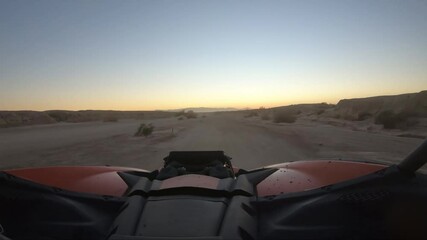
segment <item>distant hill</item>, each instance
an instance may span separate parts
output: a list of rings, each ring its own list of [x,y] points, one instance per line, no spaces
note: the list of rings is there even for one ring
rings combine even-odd
[[[391,111],[396,114],[403,113],[409,116],[423,117],[427,117],[427,91],[422,91],[418,93],[412,93],[388,96],[380,96],[364,98],[346,99],[340,100],[337,105],[323,103],[307,104],[299,104],[270,108],[263,112],[269,114],[279,111],[290,111],[298,115],[331,117],[349,120],[360,120],[361,117],[373,117],[385,111]],[[188,108],[164,111],[114,111],[92,110],[73,111],[57,110],[53,110],[40,112],[36,111],[0,111],[0,127],[7,127],[42,124],[48,124],[60,122],[110,121],[111,122],[120,119],[143,119],[173,117],[176,112],[185,111],[192,111],[200,113],[215,112],[227,112],[238,111],[250,115],[261,113],[260,109],[246,110],[241,110],[234,108],[213,108],[199,107],[197,108]]]
[[[171,112],[189,111],[193,111],[197,113],[217,112],[235,111],[240,110],[236,108],[214,108],[200,107],[197,107],[193,108],[185,108],[181,109],[167,110]]]
[[[94,121],[100,121],[113,122],[119,119],[139,119],[162,118],[175,116],[173,113],[164,111],[126,111],[92,110],[71,111],[63,110],[50,110],[41,112],[35,111],[0,111],[0,127],[9,127],[29,125],[48,124],[62,122],[73,122],[71,123]]]
[[[354,121],[361,121],[368,120],[379,124],[383,124],[387,128],[400,128],[402,129],[417,125],[420,122],[425,122],[420,118],[427,118],[427,91],[420,91],[422,92],[385,96],[379,96],[363,98],[345,99],[340,100],[336,105],[324,103],[298,104],[276,107],[265,109],[251,109],[238,111],[245,117],[259,117],[264,120],[269,120],[281,114],[286,114],[290,116],[303,117],[308,117],[313,120],[318,119],[340,119]]]
[[[297,104],[286,106],[277,107],[271,108],[270,109],[274,111],[290,111],[299,114],[303,113],[308,114],[318,113],[327,109],[333,108],[336,105],[324,103],[314,103],[312,104]]]
[[[266,108],[252,109],[242,110],[238,111],[246,117],[250,117],[259,116],[264,120],[271,119],[277,113],[285,112],[292,115],[296,115],[300,117],[303,116],[310,116],[314,115],[316,116],[321,114],[328,110],[332,109],[336,106],[332,104],[322,103],[311,103],[307,104],[295,104],[286,106],[282,106],[270,108]]]

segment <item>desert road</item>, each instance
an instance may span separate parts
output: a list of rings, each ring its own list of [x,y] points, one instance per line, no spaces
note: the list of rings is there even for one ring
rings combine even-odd
[[[178,120],[174,118],[151,120],[144,120],[145,123],[152,123],[155,127],[153,134],[148,137],[133,137],[142,120],[123,120],[113,123],[94,122],[82,123],[66,123],[47,125],[0,129],[0,169],[56,165],[110,165],[135,167],[150,170],[156,169],[162,166],[164,157],[171,151],[186,150],[222,150],[228,155],[232,157],[233,164],[241,168],[250,169],[277,163],[300,160],[323,159],[346,159],[371,160],[389,163],[396,163],[421,143],[422,139],[396,137],[385,134],[354,131],[348,129],[317,123],[298,121],[292,124],[276,124],[259,120],[248,120],[239,115],[222,115],[208,114],[206,118]]]

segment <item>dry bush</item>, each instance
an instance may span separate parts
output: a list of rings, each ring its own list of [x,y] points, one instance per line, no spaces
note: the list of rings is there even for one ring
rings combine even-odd
[[[383,111],[375,117],[375,124],[380,124],[384,126],[384,128],[391,129],[396,128],[396,121],[395,114],[393,111],[387,110],[388,111]]]
[[[118,118],[114,116],[108,116],[104,118],[103,121],[104,122],[118,122]]]
[[[197,118],[197,115],[194,111],[190,110],[185,113],[185,117],[188,119],[193,118]]]
[[[404,111],[397,114],[390,110],[387,110],[382,112],[375,117],[375,124],[382,124],[385,129],[397,129],[395,128],[404,129],[415,125],[419,122],[413,119],[409,119],[414,115],[412,113]]]
[[[266,113],[264,113],[261,115],[261,119],[264,120],[270,120],[271,119],[270,114]]]
[[[296,121],[296,117],[292,112],[288,111],[282,111],[278,112],[275,112],[273,120],[276,123],[281,123],[283,122],[288,123],[292,123]]]
[[[324,109],[321,109],[317,111],[316,114],[319,115],[323,114],[325,111]]]
[[[174,114],[176,115],[174,116],[179,117],[186,117],[188,119],[193,118],[197,118],[197,114],[194,111],[190,110],[186,112],[184,111],[186,110],[183,110]]]
[[[339,114],[334,114],[336,115],[332,116],[333,118],[337,119],[341,119],[341,115]]]
[[[64,122],[68,120],[70,115],[70,114],[64,111],[54,111],[56,110],[52,111],[47,112],[47,113],[50,117],[54,119],[58,122]]]
[[[362,112],[358,114],[357,122],[358,121],[363,121],[368,119],[372,117],[373,115],[371,113],[367,112]]]
[[[154,129],[154,127],[151,123],[147,125],[144,123],[142,123],[139,127],[137,131],[134,136],[143,136],[147,137],[147,136],[151,135]]]
[[[176,117],[185,116],[185,111],[183,110],[181,111],[180,111],[176,113],[175,114]]]

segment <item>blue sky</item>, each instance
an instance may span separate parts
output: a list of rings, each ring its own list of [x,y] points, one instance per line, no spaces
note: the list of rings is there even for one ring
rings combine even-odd
[[[427,1],[200,1],[22,1],[0,0],[0,110],[95,109],[168,109],[186,107],[245,107],[274,106],[308,102],[335,102],[342,98],[360,97],[421,91],[427,89]]]

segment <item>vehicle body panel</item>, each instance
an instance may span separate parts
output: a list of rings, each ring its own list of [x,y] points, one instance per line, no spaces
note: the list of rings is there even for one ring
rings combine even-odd
[[[190,175],[185,175],[174,177],[169,179],[163,180],[161,186],[160,185],[160,190],[168,189],[172,188],[189,187],[201,188],[210,189],[217,189],[217,187],[219,183],[219,179],[214,177],[202,175],[192,174],[188,174]]]
[[[128,188],[126,184],[116,172],[131,171],[146,171],[140,169],[121,167],[97,166],[56,166],[54,167],[28,168],[20,169],[6,170],[5,172],[12,175],[37,183],[49,186],[77,192],[89,193],[101,195],[122,196]]]
[[[354,162],[319,160],[314,160],[312,161],[304,161],[284,163],[265,167],[269,168],[279,169],[256,186],[257,190],[258,196],[265,196],[302,191],[313,189],[355,178],[380,170],[387,166],[377,164]],[[72,191],[97,194],[102,195],[121,196],[126,192],[127,188],[126,184],[117,173],[129,171],[146,172],[148,171],[134,168],[99,166],[58,166],[56,167],[30,168],[9,170],[5,171],[9,174],[41,184]],[[163,181],[160,189],[176,188],[181,187],[191,187],[212,189],[216,189],[218,184],[218,179],[213,177],[194,174],[188,174],[171,178]]]
[[[359,177],[378,171],[387,167],[388,166],[383,165],[368,163],[331,160],[317,160],[313,161],[302,161],[285,163],[269,166],[265,168],[278,168],[278,171],[272,174],[257,185],[258,196],[264,196],[277,195],[287,193],[304,191],[322,187]]]
[[[388,166],[364,162],[324,160],[289,162],[247,171],[242,169],[235,174],[231,173],[232,165],[228,158],[217,159],[224,153],[213,151],[204,153],[192,152],[172,153],[165,160],[166,164],[162,169],[149,172],[141,169],[103,166],[51,167],[0,171],[0,221],[6,236],[13,240],[40,239],[90,239],[101,240],[176,239],[313,239],[379,239],[400,238],[407,236],[423,240],[427,212],[426,199],[427,175],[411,173],[399,165]],[[424,151],[417,151],[416,159],[425,156]],[[412,158],[406,158],[410,165]]]

